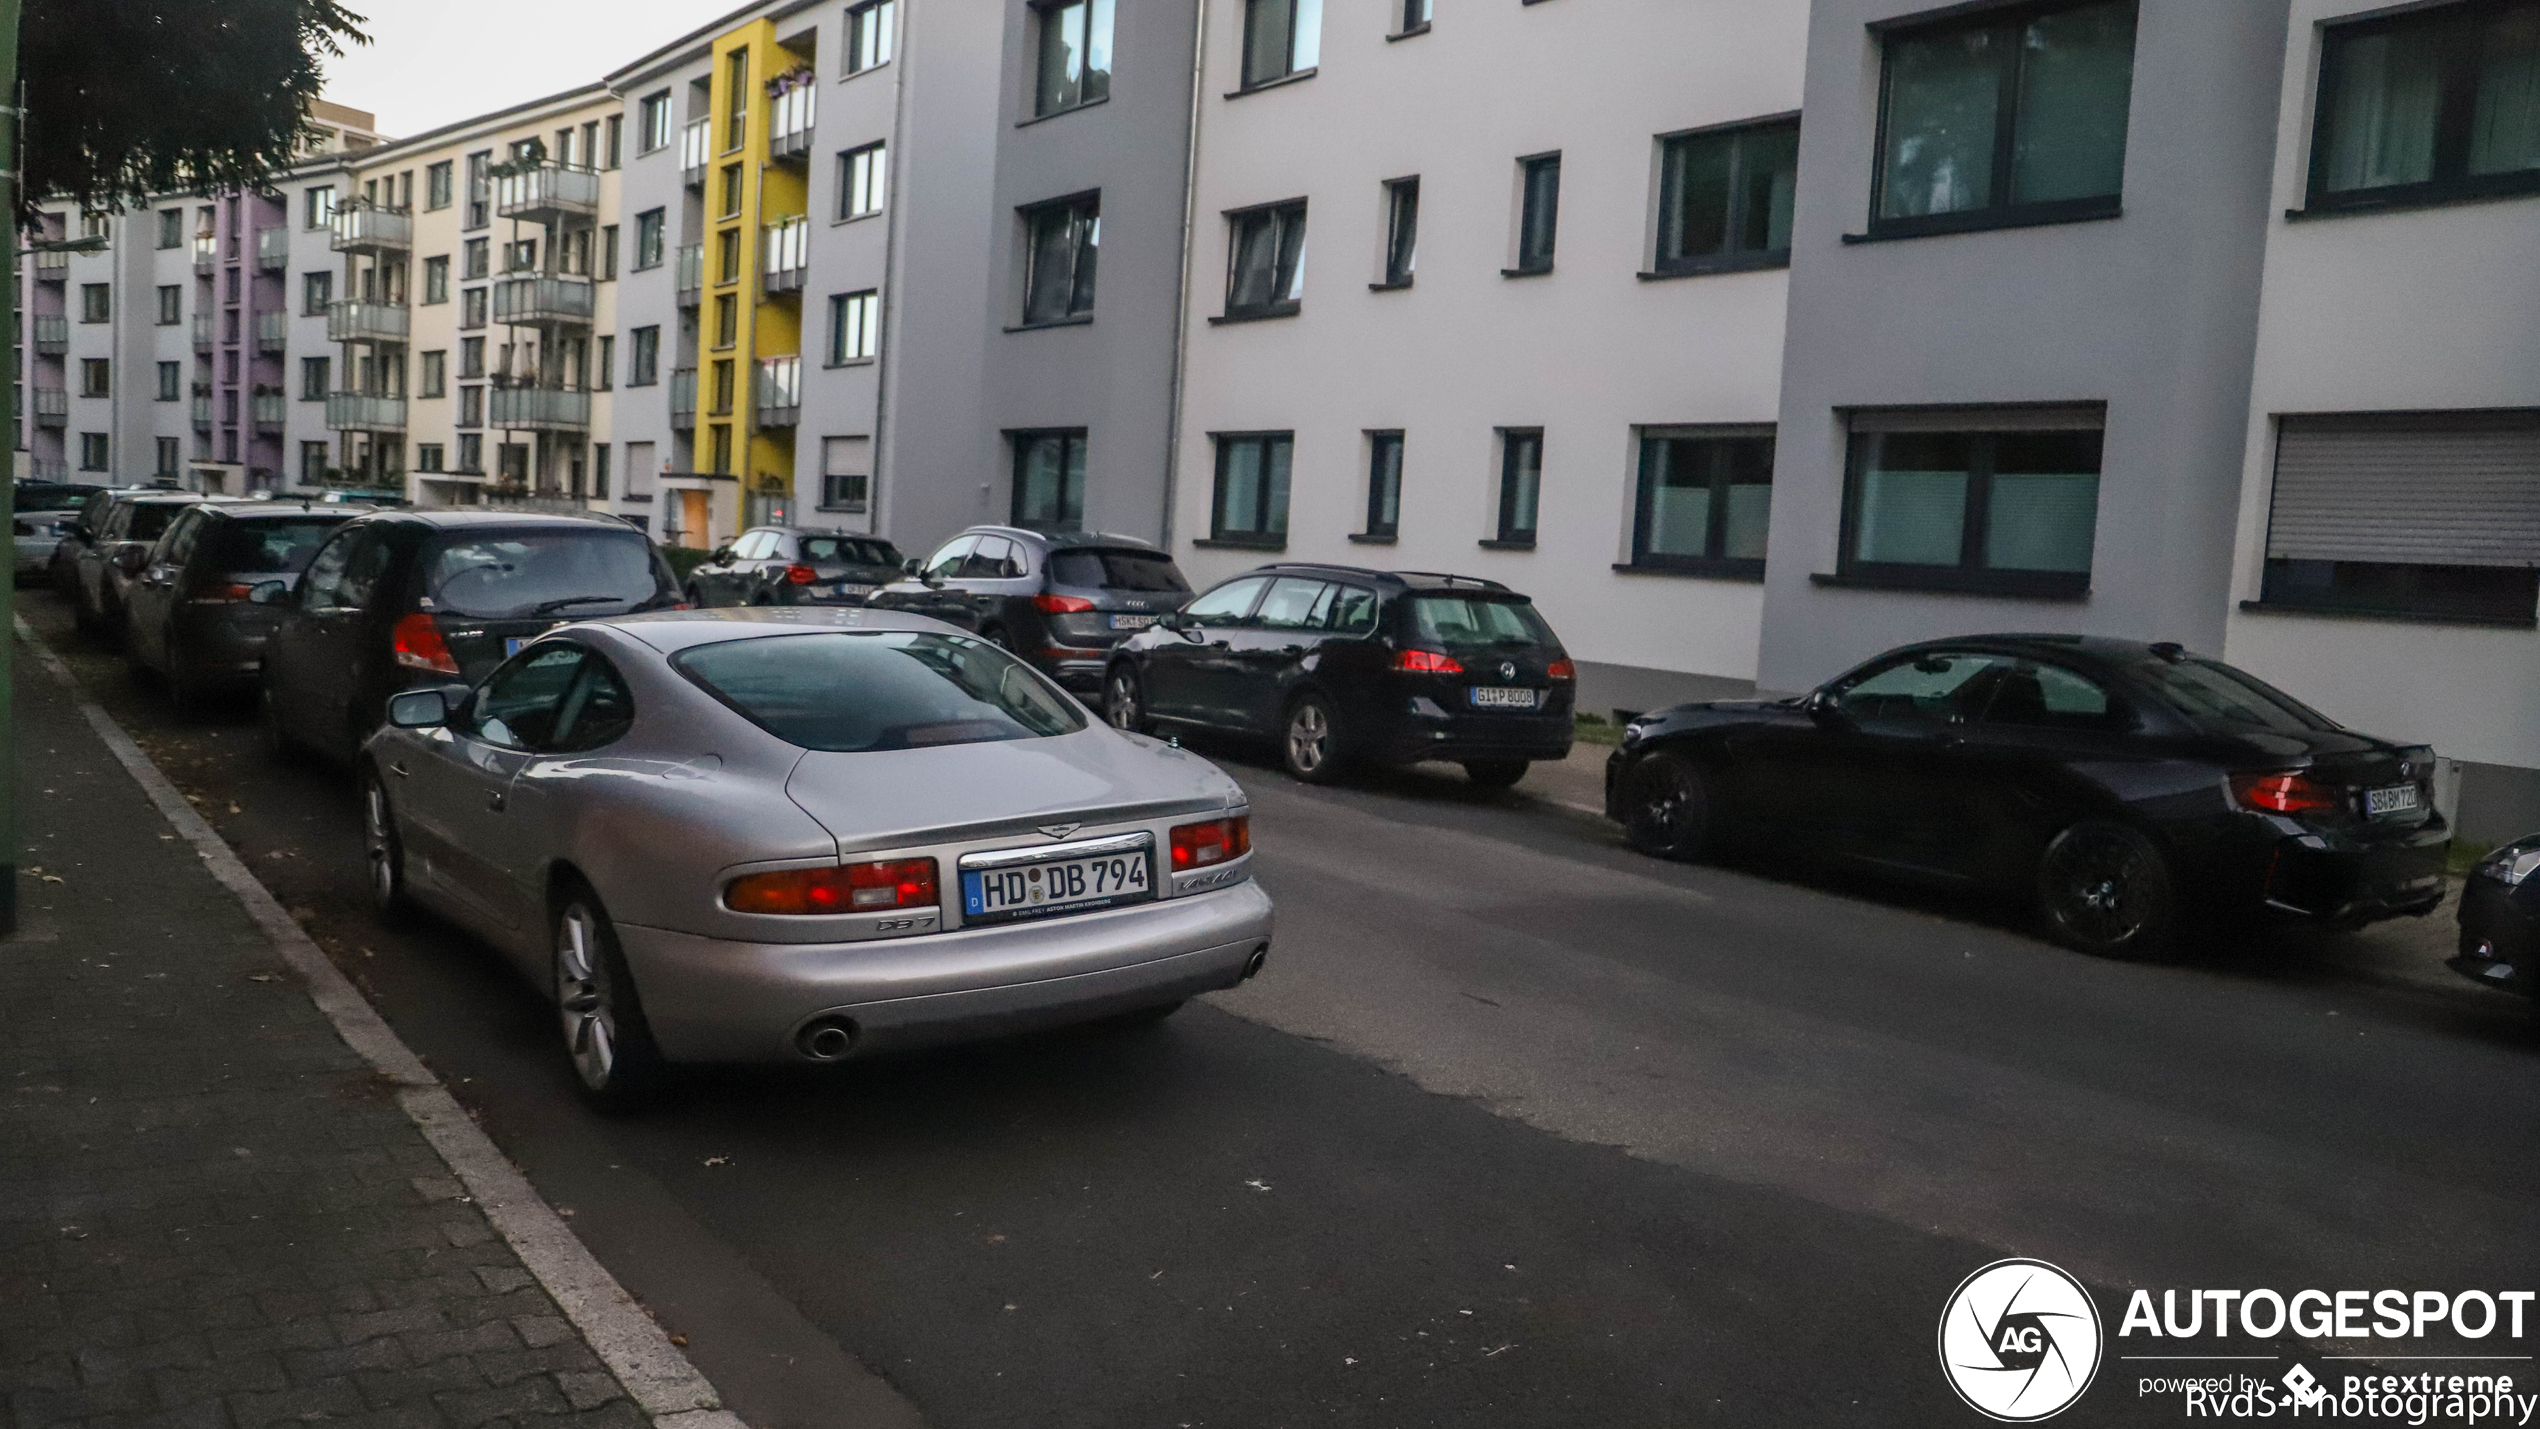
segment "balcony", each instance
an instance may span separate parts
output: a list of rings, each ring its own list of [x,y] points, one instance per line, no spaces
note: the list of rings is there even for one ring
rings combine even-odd
[[[568,218],[596,216],[600,203],[601,181],[597,172],[548,163],[495,179],[497,217],[552,224]]]
[[[66,427],[69,404],[67,389],[51,387],[30,388],[32,411],[37,427],[58,429]]]
[[[213,397],[208,389],[199,383],[190,400],[191,424],[197,431],[209,432],[213,425]]]
[[[67,351],[69,319],[63,315],[46,316],[40,315],[31,319],[34,348],[39,354],[58,356]]]
[[[791,162],[806,159],[812,147],[817,85],[806,80],[771,99],[769,129],[769,158],[775,162]]]
[[[379,255],[404,253],[412,247],[412,218],[406,210],[357,204],[337,208],[331,222],[330,248],[334,252]]]
[[[800,291],[807,279],[809,226],[807,218],[798,216],[762,226],[761,237],[763,291],[769,296]]]
[[[402,343],[409,337],[411,316],[405,307],[346,299],[331,303],[328,313],[328,340],[339,342]]]
[[[199,352],[208,352],[213,347],[215,339],[215,318],[212,312],[196,312],[191,321],[192,347]]]
[[[402,434],[406,428],[406,398],[343,392],[330,392],[326,400],[326,424],[329,430],[390,434]]]
[[[40,282],[66,282],[68,274],[70,254],[63,251],[38,250],[31,256],[35,279]]]
[[[256,267],[258,271],[281,271],[287,268],[289,259],[289,232],[285,227],[258,229],[256,237]]]
[[[704,249],[703,244],[692,244],[680,247],[677,257],[677,304],[683,308],[699,307],[702,298]]]
[[[195,234],[192,243],[192,266],[197,277],[210,277],[215,269],[217,253],[216,236],[211,232],[206,231]]]
[[[591,396],[588,391],[529,387],[495,388],[489,395],[489,424],[497,429],[579,433],[589,430]]]
[[[289,314],[281,311],[257,313],[255,323],[255,349],[261,353],[283,353],[287,345]]]
[[[671,374],[669,402],[671,425],[674,430],[691,431],[696,427],[698,371],[694,368],[677,368]]]
[[[510,325],[555,327],[591,325],[594,309],[594,286],[585,278],[543,276],[501,279],[492,288],[493,321]]]
[[[683,127],[680,140],[682,179],[686,187],[703,187],[711,159],[711,120],[698,118]]]
[[[798,355],[759,360],[753,380],[753,406],[757,425],[763,428],[790,428],[798,425],[801,387],[801,361]]]
[[[252,398],[252,419],[256,432],[265,435],[278,435],[283,431],[286,423],[287,399],[278,389],[255,392]]]
[[[70,477],[68,459],[52,459],[37,457],[29,460],[31,480],[56,484],[68,484]]]

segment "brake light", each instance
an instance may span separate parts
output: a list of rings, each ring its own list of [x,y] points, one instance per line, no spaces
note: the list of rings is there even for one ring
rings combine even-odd
[[[1438,652],[1415,649],[1405,649],[1398,652],[1393,663],[1393,668],[1399,671],[1436,674],[1464,674],[1464,667],[1454,657]]]
[[[1036,609],[1045,614],[1070,614],[1090,612],[1095,608],[1094,602],[1087,598],[1059,595],[1045,592],[1035,596],[1033,603]]]
[[[253,587],[248,584],[229,582],[214,582],[198,588],[192,598],[194,604],[212,604],[240,603],[248,600]]]
[[[417,612],[402,618],[393,629],[394,661],[401,666],[455,675],[461,672],[431,614]]]
[[[2339,800],[2330,787],[2300,772],[2233,775],[2230,781],[2233,798],[2242,808],[2283,814],[2326,811],[2336,808]]]
[[[785,579],[789,584],[803,585],[810,584],[818,580],[818,574],[814,568],[808,565],[796,563],[787,565],[784,574]]]
[[[1178,873],[1227,862],[1247,854],[1250,848],[1248,815],[1173,827],[1169,833],[1170,855],[1173,872]]]
[[[1575,663],[1565,658],[1552,662],[1547,668],[1547,674],[1550,679],[1556,681],[1575,681],[1577,673]]]
[[[724,903],[732,911],[766,914],[817,915],[928,907],[938,903],[937,865],[932,858],[864,862],[832,867],[744,875],[725,887]]]

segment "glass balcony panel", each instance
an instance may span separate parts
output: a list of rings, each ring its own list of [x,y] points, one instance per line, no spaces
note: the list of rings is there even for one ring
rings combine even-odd
[[[404,307],[347,299],[331,303],[328,316],[328,337],[330,341],[404,342],[410,330],[410,314]]]
[[[402,433],[406,426],[406,398],[333,391],[327,395],[326,421],[329,430]]]

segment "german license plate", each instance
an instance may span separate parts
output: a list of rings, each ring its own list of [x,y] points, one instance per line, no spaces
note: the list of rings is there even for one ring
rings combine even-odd
[[[2412,812],[2420,808],[2420,791],[2417,785],[2409,784],[2367,790],[2364,795],[2365,809],[2368,816],[2377,817]]]
[[[1152,614],[1114,614],[1109,617],[1110,629],[1127,631],[1142,630],[1155,625],[1160,617]]]
[[[1151,852],[1144,848],[1110,854],[993,869],[962,871],[965,922],[971,925],[1066,914],[1152,899]]]
[[[1529,688],[1503,687],[1471,687],[1469,691],[1470,704],[1475,708],[1532,710],[1539,706],[1542,692]]]

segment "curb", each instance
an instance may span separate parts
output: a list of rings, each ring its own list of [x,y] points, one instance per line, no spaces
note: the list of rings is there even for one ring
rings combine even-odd
[[[132,739],[84,690],[68,667],[21,618],[15,621],[17,639],[70,695],[81,715],[218,882],[228,888],[272,943],[344,1042],[397,1088],[398,1103],[523,1263],[657,1429],[749,1429],[742,1418],[723,1408],[716,1390],[541,1198],[533,1187]]]

